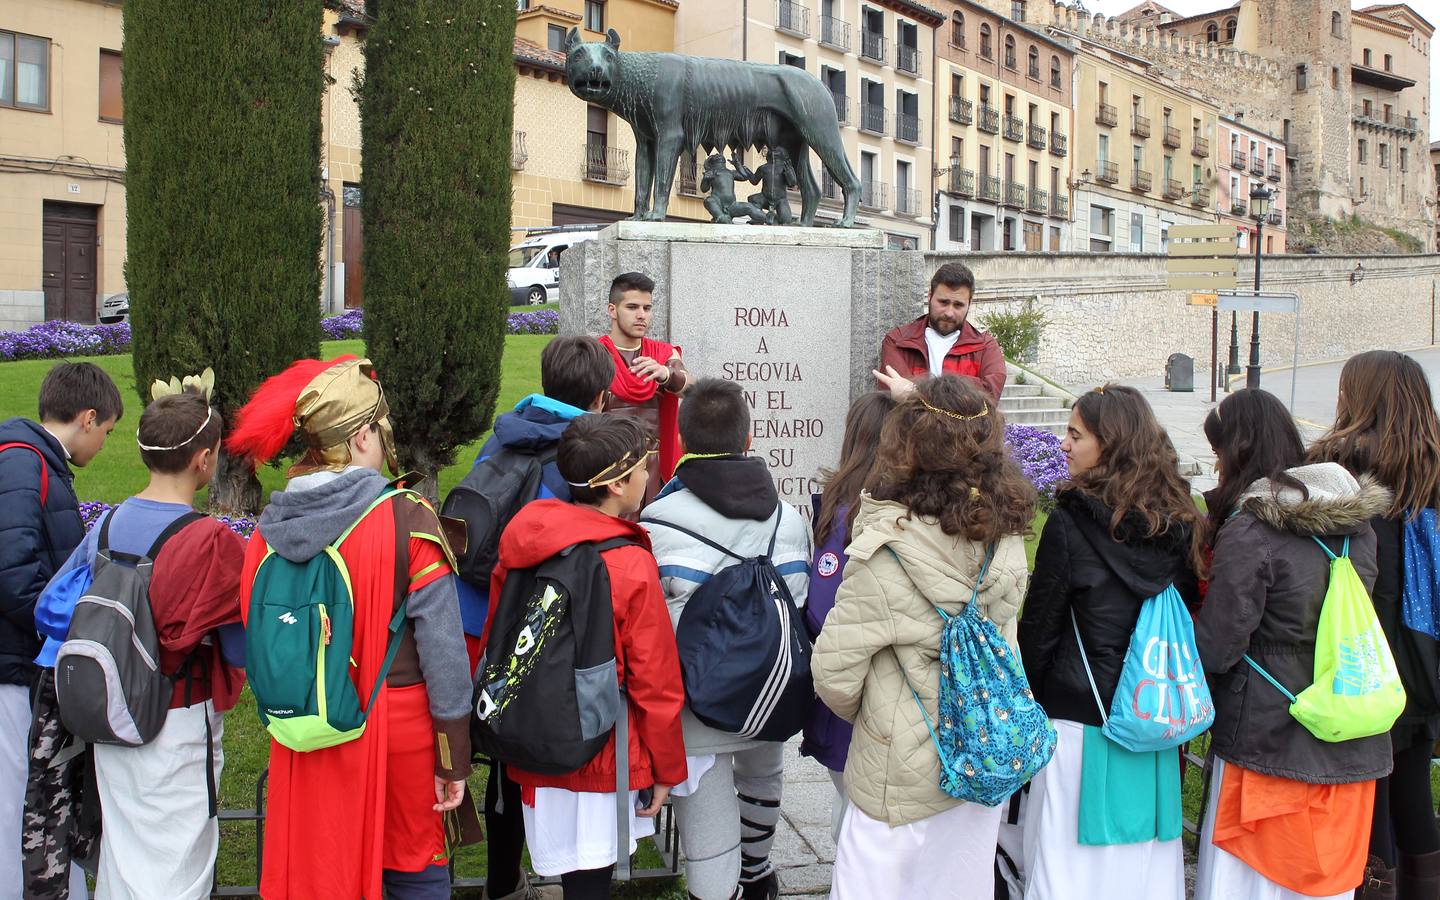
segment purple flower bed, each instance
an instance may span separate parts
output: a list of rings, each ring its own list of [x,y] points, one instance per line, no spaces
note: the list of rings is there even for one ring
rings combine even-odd
[[[1034,484],[1039,494],[1042,508],[1049,508],[1053,503],[1057,486],[1068,477],[1068,470],[1064,454],[1060,449],[1061,439],[1052,433],[1021,424],[1006,424],[1006,445],[1024,473]]]
[[[360,337],[363,323],[363,311],[355,308],[340,315],[324,318],[320,324],[327,340],[342,340]]]
[[[0,361],[64,357],[109,355],[130,352],[131,330],[128,323],[89,326],[71,322],[55,320],[38,324],[22,331],[0,331]]]
[[[532,312],[510,313],[507,319],[507,334],[558,334],[559,318],[557,311],[545,309]]]
[[[80,513],[85,527],[87,531],[94,527],[105,512],[111,509],[115,505],[96,501],[85,501],[80,504]],[[255,520],[245,517],[239,517],[219,516],[218,520],[244,539],[248,539],[256,526]]]

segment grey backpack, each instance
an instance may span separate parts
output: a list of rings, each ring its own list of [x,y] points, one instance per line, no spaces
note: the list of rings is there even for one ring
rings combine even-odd
[[[140,557],[111,550],[107,539],[113,512],[101,523],[91,585],[76,602],[67,637],[58,650],[55,668],[57,703],[62,723],[71,734],[86,742],[140,747],[154,739],[165,723],[176,678],[184,672],[167,673],[160,669],[159,646],[149,595],[153,563],[165,541],[203,515],[194,511],[179,517],[160,534],[146,555]]]

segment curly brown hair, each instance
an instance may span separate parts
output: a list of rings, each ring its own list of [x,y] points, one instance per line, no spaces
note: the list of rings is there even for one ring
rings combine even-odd
[[[953,374],[921,381],[889,415],[881,434],[874,467],[866,485],[873,498],[901,503],[909,510],[906,518],[917,516],[936,518],[945,534],[989,544],[1007,535],[1027,534],[1035,512],[1036,490],[1007,451],[1004,440],[1004,418],[994,403],[972,383]]]
[[[1156,538],[1181,528],[1187,542],[1190,565],[1195,572],[1204,572],[1207,533],[1203,515],[1192,498],[1189,487],[1179,474],[1177,453],[1145,397],[1132,387],[1108,384],[1082,395],[1073,406],[1088,431],[1095,436],[1101,450],[1097,464],[1070,480],[1068,486],[1098,500],[1111,511],[1110,534],[1117,542],[1127,516],[1144,522],[1143,538]]]

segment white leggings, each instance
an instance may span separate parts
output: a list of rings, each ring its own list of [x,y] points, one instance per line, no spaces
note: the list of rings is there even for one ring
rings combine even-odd
[[[736,894],[737,884],[761,880],[773,871],[769,858],[779,817],[783,783],[783,744],[775,741],[748,750],[715,754],[713,767],[702,776],[694,792],[687,797],[673,797],[683,853],[686,858],[686,881],[689,892],[700,900],[728,900]]]

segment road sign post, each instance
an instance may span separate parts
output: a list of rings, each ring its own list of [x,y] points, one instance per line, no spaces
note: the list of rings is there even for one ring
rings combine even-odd
[[[1212,348],[1210,373],[1211,403],[1216,401],[1218,370],[1218,326],[1217,291],[1236,288],[1238,263],[1234,227],[1226,225],[1211,224],[1203,225],[1173,226],[1170,230],[1167,257],[1167,288],[1174,290],[1192,290],[1189,305],[1212,307]]]
[[[1263,312],[1282,313],[1294,313],[1294,324],[1290,408],[1292,416],[1295,408],[1300,350],[1300,336],[1301,318],[1298,294],[1290,292],[1248,290],[1222,290],[1218,292],[1217,310],[1250,311],[1256,315]],[[1259,364],[1257,356],[1253,362],[1257,369]]]

